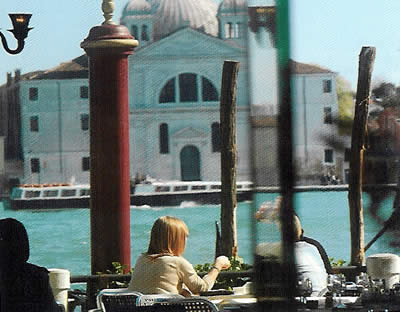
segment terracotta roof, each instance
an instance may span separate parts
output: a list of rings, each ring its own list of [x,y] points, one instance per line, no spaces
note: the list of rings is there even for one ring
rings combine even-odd
[[[308,74],[327,73],[334,73],[334,72],[328,69],[322,67],[318,65],[311,64],[301,63],[291,60],[290,62],[291,64],[291,69],[293,74]]]
[[[61,64],[53,68],[46,71],[37,71],[24,74],[22,77],[23,80],[60,79],[88,78],[88,59],[86,54],[84,54],[70,61],[61,63]],[[291,64],[292,74],[307,74],[330,73],[335,73],[330,70],[317,65],[311,64],[307,64],[298,62],[291,60],[290,62]]]
[[[39,70],[37,71],[29,72],[21,75],[21,80],[25,80],[34,79],[34,77],[35,77],[45,72],[43,70]]]
[[[27,79],[63,79],[84,78],[88,78],[88,59],[86,54],[84,54],[68,62],[64,62],[57,66],[51,69],[42,72]]]

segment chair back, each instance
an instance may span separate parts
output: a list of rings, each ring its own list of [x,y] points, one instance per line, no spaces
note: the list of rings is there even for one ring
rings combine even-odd
[[[157,305],[172,305],[178,308],[178,307],[182,308],[183,307],[182,311],[199,312],[218,312],[218,309],[214,303],[205,298],[195,297],[189,297],[191,298],[173,299],[168,299],[162,302],[157,303]],[[178,312],[182,309],[177,309]]]
[[[143,294],[137,298],[136,303],[137,306],[149,306],[162,302],[175,299],[179,300],[180,299],[184,299],[184,297],[180,295],[176,294]]]
[[[97,304],[101,311],[106,312],[131,312],[135,311],[136,301],[141,294],[133,291],[128,291],[125,287],[120,289],[104,289],[100,291],[97,297]]]

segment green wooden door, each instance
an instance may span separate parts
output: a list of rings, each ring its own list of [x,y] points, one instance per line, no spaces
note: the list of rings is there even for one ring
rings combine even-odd
[[[181,173],[181,177],[182,181],[197,181],[201,180],[200,173],[200,153],[197,147],[191,145],[187,145],[182,149],[180,153]]]

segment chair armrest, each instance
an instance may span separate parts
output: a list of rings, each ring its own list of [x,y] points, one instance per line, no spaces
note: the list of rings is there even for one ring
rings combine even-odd
[[[61,312],[66,312],[65,307],[65,306],[57,301],[56,304],[57,302],[58,311]]]
[[[99,308],[94,308],[96,309],[91,309],[87,311],[89,312],[101,312],[101,309]]]

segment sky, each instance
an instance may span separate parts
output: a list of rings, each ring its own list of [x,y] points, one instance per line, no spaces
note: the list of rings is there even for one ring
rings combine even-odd
[[[376,46],[376,57],[373,73],[373,82],[388,81],[400,85],[400,0],[290,0],[291,50],[291,58],[300,62],[316,64],[336,72],[350,82],[354,91],[357,87],[358,67],[358,56],[363,46]],[[15,48],[15,38],[5,30],[11,28],[11,23],[8,17],[8,13],[21,12],[32,13],[30,26],[35,28],[29,33],[24,50],[19,55],[9,55],[3,49],[0,53],[0,85],[6,81],[6,72],[13,72],[18,68],[24,73],[36,70],[47,70],[85,53],[80,47],[81,41],[87,36],[91,27],[101,24],[103,19],[100,0],[0,0],[0,29],[7,37],[10,48]],[[123,8],[128,0],[115,0],[114,21],[118,22]],[[272,0],[249,0],[250,4],[271,4]]]

